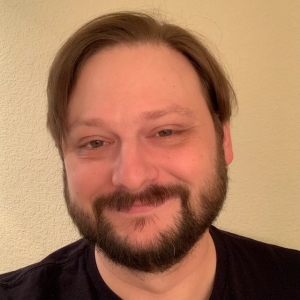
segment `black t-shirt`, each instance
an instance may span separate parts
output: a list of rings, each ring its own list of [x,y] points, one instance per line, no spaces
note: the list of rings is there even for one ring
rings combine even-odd
[[[254,300],[260,299],[269,300],[295,300],[300,299],[300,252],[259,242],[219,230],[212,226],[210,231],[216,247],[217,255],[217,266],[215,280],[211,300],[229,299]],[[79,299],[86,300],[119,300],[120,298],[110,290],[101,277],[97,268],[94,255],[94,247],[82,239],[53,253],[40,262],[16,271],[0,275],[0,300],[7,300],[31,299],[38,300],[75,300]]]

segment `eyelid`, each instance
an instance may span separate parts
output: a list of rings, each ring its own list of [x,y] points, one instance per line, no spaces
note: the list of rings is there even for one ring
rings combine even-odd
[[[102,147],[111,142],[106,139],[106,138],[95,136],[89,136],[91,137],[86,137],[81,139],[81,140],[78,144],[79,148],[93,149],[97,149]],[[92,145],[90,144],[94,142],[99,142],[99,146],[94,147],[90,146]]]
[[[167,138],[175,135],[179,135],[183,133],[185,131],[183,130],[179,130],[168,128],[163,128],[165,129],[158,130],[155,135],[155,136],[165,138]],[[170,134],[160,136],[159,133],[160,133],[164,131],[170,131]]]
[[[108,143],[104,141],[99,139],[94,139],[89,141],[85,143],[84,143],[83,147],[85,147],[91,149],[95,149],[103,147],[103,146]],[[94,147],[90,144],[94,142],[100,142],[100,145],[96,147]]]

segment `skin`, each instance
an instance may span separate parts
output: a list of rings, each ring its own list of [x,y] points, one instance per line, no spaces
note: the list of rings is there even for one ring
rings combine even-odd
[[[68,113],[69,132],[63,147],[63,153],[71,199],[83,210],[92,216],[91,208],[94,199],[101,194],[107,194],[118,189],[124,189],[133,193],[138,193],[151,184],[185,183],[191,191],[191,207],[196,210],[199,206],[196,200],[198,194],[215,167],[214,162],[216,155],[216,135],[212,119],[205,100],[197,74],[186,58],[179,53],[164,46],[146,44],[131,46],[117,46],[100,52],[91,57],[83,67],[71,97]],[[97,266],[103,278],[111,289],[123,299],[208,299],[213,285],[216,263],[215,249],[210,233],[206,232],[187,257],[178,265],[164,273],[154,274],[139,274],[113,264],[100,252],[95,252]],[[131,244],[141,248],[149,246],[157,237],[159,231],[163,231],[172,225],[181,208],[179,199],[174,198],[157,207],[142,206],[137,202],[129,212],[105,211],[105,216],[114,226],[120,237],[128,237]],[[223,146],[226,164],[230,164],[233,158],[229,124],[225,122]],[[146,218],[150,221],[140,230],[136,230],[134,225],[136,218]]]

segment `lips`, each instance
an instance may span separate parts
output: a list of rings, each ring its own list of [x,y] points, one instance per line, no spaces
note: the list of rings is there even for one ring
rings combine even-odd
[[[133,206],[128,209],[124,210],[124,212],[131,214],[146,213],[152,210],[156,207],[162,205],[150,205],[144,204],[139,201],[136,201],[133,205]]]
[[[124,212],[146,212],[161,206],[167,201],[174,198],[181,199],[182,202],[187,203],[189,196],[189,192],[188,188],[183,185],[178,184],[160,185],[154,185],[149,186],[139,193],[133,194],[127,191],[121,190],[121,189],[106,195],[102,195],[97,198],[95,202],[96,203],[95,210],[98,211],[103,211],[105,208],[111,211]]]

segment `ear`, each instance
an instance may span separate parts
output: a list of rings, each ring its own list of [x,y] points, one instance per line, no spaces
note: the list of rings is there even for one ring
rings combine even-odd
[[[231,139],[230,126],[229,122],[225,122],[223,125],[224,138],[223,139],[223,147],[225,160],[227,165],[228,165],[232,162],[233,158],[232,141]]]

